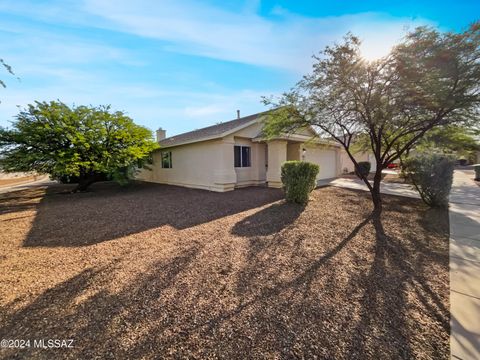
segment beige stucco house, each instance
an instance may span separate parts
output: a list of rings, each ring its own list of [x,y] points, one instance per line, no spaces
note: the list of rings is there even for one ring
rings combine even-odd
[[[310,128],[295,133],[268,140],[262,134],[262,123],[265,113],[259,113],[171,137],[165,138],[165,130],[157,130],[157,139],[161,147],[153,155],[153,164],[150,170],[142,170],[138,176],[139,180],[224,192],[232,190],[238,187],[261,185],[277,188],[281,186],[280,172],[282,163],[288,160],[304,160],[319,164],[320,170],[317,180],[337,177],[342,172],[341,153],[339,145],[333,142],[312,138],[317,134]]]

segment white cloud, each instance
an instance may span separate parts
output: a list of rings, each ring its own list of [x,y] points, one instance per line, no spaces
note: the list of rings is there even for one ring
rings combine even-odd
[[[164,84],[131,80],[126,81],[121,74],[105,74],[101,69],[116,64],[141,67],[143,58],[133,50],[109,43],[107,39],[87,35],[91,29],[98,28],[131,34],[156,40],[158,47],[169,51],[285,70],[288,76],[303,74],[310,71],[313,54],[339,39],[349,30],[363,39],[365,55],[372,57],[382,55],[402,36],[405,27],[429,23],[423,19],[394,18],[383,14],[367,13],[318,18],[299,16],[279,7],[272,9],[272,18],[257,15],[259,0],[248,1],[236,9],[223,9],[189,0],[175,1],[119,0],[115,1],[101,0],[39,2],[35,1],[5,0],[0,3],[0,11],[33,20],[18,22],[12,18],[0,23],[2,54],[22,79],[22,84],[8,78],[8,88],[0,93],[0,119],[3,123],[17,113],[16,104],[23,106],[36,100],[53,100],[58,98],[70,104],[112,104],[114,109],[125,110],[137,121],[153,129],[160,126],[180,132],[235,118],[235,110],[240,109],[243,115],[264,110],[259,98],[274,92],[269,84],[254,85],[257,91],[235,90],[221,85],[208,93],[200,92],[196,77],[190,91],[173,90],[170,83]]]
[[[259,0],[247,0],[236,9],[223,9],[213,5],[189,0],[164,0],[160,1],[142,0],[133,1],[125,0],[112,1],[108,0],[58,1],[47,3],[14,1],[10,0],[0,4],[0,10],[18,14],[27,15],[46,21],[68,23],[80,26],[100,27],[168,42],[163,48],[170,51],[250,64],[291,70],[302,74],[310,69],[312,55],[350,31],[364,40],[364,52],[371,57],[385,54],[402,36],[406,27],[412,27],[433,23],[423,18],[401,18],[373,12],[313,18],[297,15],[277,5],[271,11],[272,17],[262,17],[256,13],[259,6]]]
[[[311,55],[319,51],[326,45],[338,39],[348,31],[352,31],[365,40],[365,49],[368,55],[383,55],[403,35],[405,26],[415,27],[429,22],[423,19],[395,18],[383,14],[366,13],[319,18],[312,18],[296,15],[278,7],[271,11],[277,16],[273,19],[261,17],[253,12],[236,12],[224,10],[211,6],[188,1],[163,1],[159,3],[143,0],[134,2],[123,0],[113,2],[105,0],[86,0],[84,10],[106,21],[97,25],[150,38],[168,41],[167,50],[256,65],[277,67],[300,72],[308,70],[311,63]]]

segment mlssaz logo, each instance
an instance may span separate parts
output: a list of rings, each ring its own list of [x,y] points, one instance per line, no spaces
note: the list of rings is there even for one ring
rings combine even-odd
[[[37,348],[42,348],[46,349],[53,348],[73,348],[73,339],[37,339],[35,340],[34,341],[34,347]]]

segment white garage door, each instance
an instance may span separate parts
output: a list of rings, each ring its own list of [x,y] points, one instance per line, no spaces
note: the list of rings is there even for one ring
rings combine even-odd
[[[336,163],[336,150],[317,149],[313,148],[308,148],[307,150],[305,160],[311,162],[315,163],[320,166],[320,170],[317,179],[325,179],[332,178],[337,176]]]

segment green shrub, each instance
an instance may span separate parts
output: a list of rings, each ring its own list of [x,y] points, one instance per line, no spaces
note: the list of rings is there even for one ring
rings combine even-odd
[[[451,158],[444,155],[436,154],[426,154],[420,156],[408,159],[405,164],[407,177],[409,177],[419,193],[423,201],[428,205],[432,207],[444,207],[448,206],[448,197],[451,189],[453,178],[453,173],[455,161]]]
[[[367,161],[361,161],[363,162],[358,162],[358,165],[355,170],[356,175],[361,178],[362,176],[366,177],[369,175],[371,167],[371,163]]]
[[[305,204],[308,202],[309,194],[316,186],[316,177],[319,171],[319,166],[312,163],[301,161],[287,161],[282,165],[281,172],[281,178],[286,199],[289,202],[293,202],[301,204]]]
[[[472,167],[474,167],[475,173],[475,180],[480,180],[480,164],[476,164]]]

